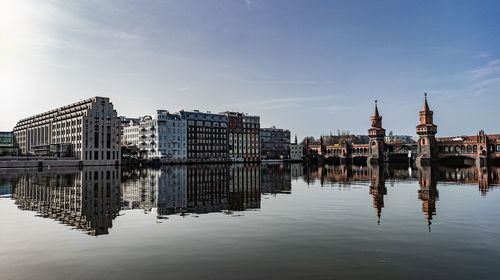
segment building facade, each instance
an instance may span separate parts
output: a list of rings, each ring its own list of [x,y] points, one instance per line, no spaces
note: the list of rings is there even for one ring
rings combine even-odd
[[[95,97],[20,120],[14,128],[15,139],[19,146],[21,154],[34,155],[55,156],[78,160],[87,165],[100,165],[119,164],[121,159],[120,148],[120,120],[117,116],[117,112],[107,97]]]
[[[12,132],[0,132],[0,156],[14,156],[18,155],[18,149],[16,144],[15,141],[14,133]]]
[[[299,144],[298,145],[297,136],[295,136],[295,140],[293,144],[292,142],[290,145],[290,159],[295,161],[299,161],[302,160],[303,154],[303,146]]]
[[[221,114],[216,114],[208,112],[204,113],[197,110],[193,111],[185,111],[183,110],[179,112],[182,119],[187,122],[187,162],[225,162],[229,161],[228,144],[228,116]]]
[[[243,113],[233,112],[224,112],[220,114],[226,115],[228,119],[228,151],[230,160],[238,162],[239,161],[260,161],[260,116],[251,116]]]
[[[123,143],[126,145],[135,145],[142,151],[147,159],[157,159],[176,162],[184,162],[187,158],[187,128],[186,121],[182,119],[179,114],[171,114],[166,110],[157,110],[157,114],[154,118],[150,116],[143,116],[138,122],[132,121],[123,127]]]
[[[290,130],[279,129],[274,126],[269,128],[262,128],[260,132],[261,134],[261,159],[290,159]]]

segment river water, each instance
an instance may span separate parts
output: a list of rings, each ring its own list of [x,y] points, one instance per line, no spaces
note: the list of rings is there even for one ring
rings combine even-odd
[[[205,165],[167,166],[160,168],[129,169],[110,167],[47,170],[21,169],[0,170],[0,279],[363,279],[499,279],[500,271],[500,167],[475,168],[360,166],[305,166],[301,164],[256,164],[252,165]]]

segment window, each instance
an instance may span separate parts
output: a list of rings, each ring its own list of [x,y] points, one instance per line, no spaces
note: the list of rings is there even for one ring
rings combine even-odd
[[[98,155],[98,151],[94,151],[94,160],[98,160],[99,156]]]

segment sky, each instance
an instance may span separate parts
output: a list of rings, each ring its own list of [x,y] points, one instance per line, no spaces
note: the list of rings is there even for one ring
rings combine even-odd
[[[426,91],[439,136],[476,135],[480,128],[491,134],[500,132],[500,1],[295,1],[291,0],[121,1],[21,1],[0,0],[0,131],[11,131],[19,119],[40,113],[94,96],[109,96],[120,116],[136,117],[154,113],[157,108],[175,112],[182,109],[218,112],[232,110],[261,116],[261,127],[275,126],[289,129],[301,139],[307,135],[316,136],[346,130],[356,134],[367,134],[374,105],[377,99],[385,130],[398,134],[416,135],[415,128]]]

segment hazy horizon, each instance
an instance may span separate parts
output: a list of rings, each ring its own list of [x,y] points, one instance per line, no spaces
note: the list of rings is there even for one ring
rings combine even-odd
[[[218,112],[229,110],[261,115],[261,127],[275,126],[289,130],[300,139],[308,135],[316,137],[343,129],[355,134],[367,134],[376,98],[387,133],[414,135],[425,91],[438,128],[438,136],[474,135],[482,128],[489,134],[500,133],[500,26],[498,1],[476,1],[472,2],[444,1],[407,2],[397,1],[271,1],[244,0],[240,1],[84,1],[0,1],[0,90],[2,94],[0,131],[11,131],[19,119],[95,96],[109,96],[120,116],[135,117],[152,114],[159,108],[175,112],[183,109]]]

